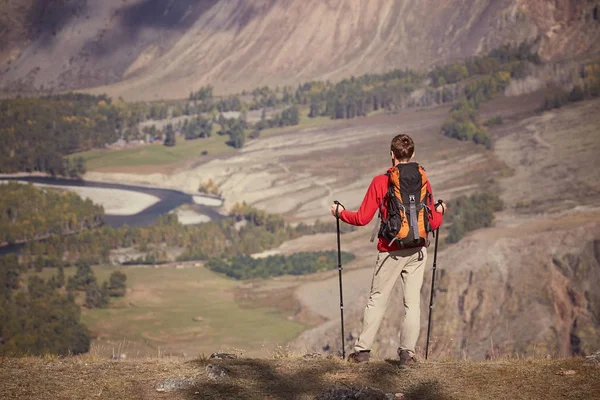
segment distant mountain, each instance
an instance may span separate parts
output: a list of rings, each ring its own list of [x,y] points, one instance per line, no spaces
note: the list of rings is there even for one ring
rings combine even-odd
[[[600,54],[599,2],[588,0],[421,0],[417,2],[406,0],[133,0],[3,0],[0,12],[0,91],[18,92],[91,88],[128,99],[180,98],[210,82],[219,93],[240,91],[262,85],[296,84],[313,79],[332,79],[396,68],[421,68],[482,53],[507,42],[537,41],[540,54],[544,59],[589,57]]]

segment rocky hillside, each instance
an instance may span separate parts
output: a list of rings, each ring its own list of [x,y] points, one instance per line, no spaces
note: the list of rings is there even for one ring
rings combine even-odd
[[[595,162],[600,146],[595,138],[600,124],[599,101],[595,100],[513,121],[494,131],[496,155],[512,170],[511,176],[497,179],[506,210],[498,215],[494,227],[477,231],[439,253],[433,323],[432,346],[434,358],[450,356],[479,359],[508,355],[567,356],[593,353],[600,344],[600,297],[596,289],[600,283],[600,212],[597,206],[600,195],[600,178]],[[346,331],[351,333],[346,342],[349,351],[360,331],[363,308],[367,300],[371,269],[348,272],[345,284]],[[340,347],[340,316],[333,313],[327,323],[303,334],[293,342],[293,348],[300,351],[320,351],[328,344],[335,353]],[[373,350],[379,357],[393,357],[399,344],[399,332],[403,311],[402,302],[391,302]],[[423,355],[424,350],[431,277],[432,245],[422,296],[422,333],[419,344]],[[483,113],[503,113],[502,104],[512,100],[506,98],[485,106]],[[321,291],[322,304],[336,304],[338,293]],[[337,276],[322,286],[335,288]],[[401,288],[396,286],[395,299],[401,299]],[[448,191],[437,192],[446,199]]]
[[[192,90],[209,83],[222,93],[250,89],[259,85],[295,84],[312,79],[338,79],[352,75],[405,67],[420,68],[485,52],[505,42],[537,41],[540,54],[547,60],[597,55],[600,48],[600,26],[597,1],[547,0],[427,0],[416,2],[405,0],[327,0],[202,0],[107,0],[100,2],[81,0],[2,0],[0,15],[0,90],[11,91],[61,90],[96,87],[100,91],[130,99],[146,99],[184,97]]]

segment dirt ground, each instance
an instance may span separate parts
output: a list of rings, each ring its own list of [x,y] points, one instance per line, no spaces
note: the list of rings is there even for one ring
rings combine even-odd
[[[4,399],[178,399],[296,399],[300,400],[341,398],[384,399],[392,398],[410,400],[438,400],[495,398],[520,400],[542,398],[597,399],[600,391],[600,371],[593,362],[583,359],[523,360],[503,359],[480,362],[459,361],[427,362],[412,368],[401,367],[393,360],[376,360],[365,365],[353,365],[335,358],[303,358],[288,353],[284,350],[266,359],[244,358],[221,360],[204,358],[186,362],[173,358],[150,358],[133,361],[112,361],[90,356],[62,358],[12,358],[0,359],[0,396]]]

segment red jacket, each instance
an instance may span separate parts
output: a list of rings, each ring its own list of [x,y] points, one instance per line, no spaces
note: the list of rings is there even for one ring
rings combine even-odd
[[[363,226],[368,224],[372,219],[378,209],[381,211],[382,218],[386,217],[387,211],[384,206],[383,200],[387,193],[388,189],[388,175],[379,175],[374,177],[369,187],[358,211],[354,212],[343,210],[340,214],[340,219],[349,224],[357,226]],[[427,181],[427,189],[432,195],[427,202],[427,206],[432,210],[432,215],[429,221],[432,230],[436,229],[441,225],[443,218],[442,213],[436,211],[434,206],[435,202],[430,183]],[[386,252],[396,250],[400,249],[395,243],[390,247],[385,239],[379,238],[377,249],[382,252]]]

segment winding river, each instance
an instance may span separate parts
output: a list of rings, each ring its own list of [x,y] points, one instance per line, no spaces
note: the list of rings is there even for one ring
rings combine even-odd
[[[153,196],[159,199],[157,202],[137,213],[132,215],[117,215],[105,214],[104,220],[107,225],[114,227],[119,227],[126,224],[129,226],[146,226],[155,223],[160,216],[166,214],[184,204],[194,204],[194,207],[197,212],[205,215],[212,220],[219,219],[223,217],[218,211],[216,206],[211,206],[197,203],[194,199],[205,199],[214,201],[214,198],[208,196],[192,195],[176,190],[155,188],[140,186],[111,183],[76,180],[46,177],[1,177],[0,180],[7,181],[17,181],[61,187],[79,187],[120,190],[140,193]],[[0,255],[17,251],[23,246],[21,245],[12,245],[8,246],[0,247]]]
[[[184,204],[194,204],[198,211],[208,217],[212,220],[222,218],[216,207],[200,204],[195,204],[194,197],[215,200],[211,197],[198,195],[193,196],[177,190],[155,188],[131,185],[111,183],[44,177],[2,177],[0,180],[28,182],[47,185],[67,187],[81,187],[122,190],[146,194],[157,197],[159,201],[138,213],[131,215],[114,215],[106,214],[104,218],[106,224],[116,228],[126,224],[129,226],[144,226],[152,224],[161,216],[171,211]]]

